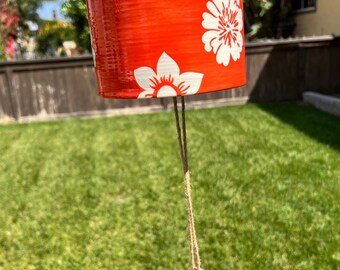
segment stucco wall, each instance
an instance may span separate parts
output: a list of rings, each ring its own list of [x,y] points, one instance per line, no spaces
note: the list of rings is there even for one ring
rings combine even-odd
[[[304,13],[297,13],[295,16],[297,26],[295,32],[297,36],[325,35],[331,34],[340,35],[340,0],[317,0],[317,6],[316,11]]]

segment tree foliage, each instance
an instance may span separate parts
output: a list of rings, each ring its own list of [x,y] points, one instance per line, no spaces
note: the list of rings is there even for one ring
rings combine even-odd
[[[37,10],[41,7],[44,0],[15,0],[15,5],[18,11],[20,20],[19,23],[19,27],[21,32],[23,36],[29,36],[30,34],[29,28],[26,21],[30,21],[36,23],[40,25],[42,21],[41,20],[38,14]]]
[[[246,22],[250,28],[247,35],[249,39],[258,38],[275,38],[283,36],[282,29],[283,26],[287,26],[287,24],[292,24],[289,20],[289,16],[291,8],[291,0],[246,0],[244,4],[245,6]]]
[[[75,31],[75,40],[79,49],[81,53],[85,51],[91,52],[91,45],[90,30],[88,22],[87,9],[86,4],[86,0],[65,0],[62,6],[62,10],[65,15],[70,19]]]
[[[64,41],[74,40],[74,31],[72,25],[68,23],[61,21],[45,21],[43,25],[40,28],[37,35],[36,40],[37,45],[36,50],[39,54],[44,55],[53,55],[57,50],[63,46]]]
[[[41,6],[43,1],[44,0],[15,0],[20,15],[20,19],[23,24],[26,21],[39,22],[40,19],[38,14],[37,11]]]

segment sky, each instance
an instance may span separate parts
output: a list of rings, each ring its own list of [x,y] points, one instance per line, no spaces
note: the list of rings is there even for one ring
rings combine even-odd
[[[57,15],[57,19],[62,19],[63,17],[60,10],[61,10],[61,8],[62,0],[55,0],[57,1],[49,2],[45,2],[41,8],[38,11],[39,14],[42,19],[52,19],[53,10],[56,10]]]

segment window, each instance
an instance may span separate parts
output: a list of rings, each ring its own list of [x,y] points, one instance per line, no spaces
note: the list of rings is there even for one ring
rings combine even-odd
[[[300,12],[315,11],[316,9],[316,0],[292,0],[292,5],[293,11]]]

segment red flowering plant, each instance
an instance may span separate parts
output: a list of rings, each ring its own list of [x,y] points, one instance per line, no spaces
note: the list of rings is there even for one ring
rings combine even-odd
[[[11,1],[7,0],[0,0],[0,60],[6,60],[7,57],[12,58],[14,57],[14,37],[16,33],[16,29],[19,21],[18,13],[14,5]]]

